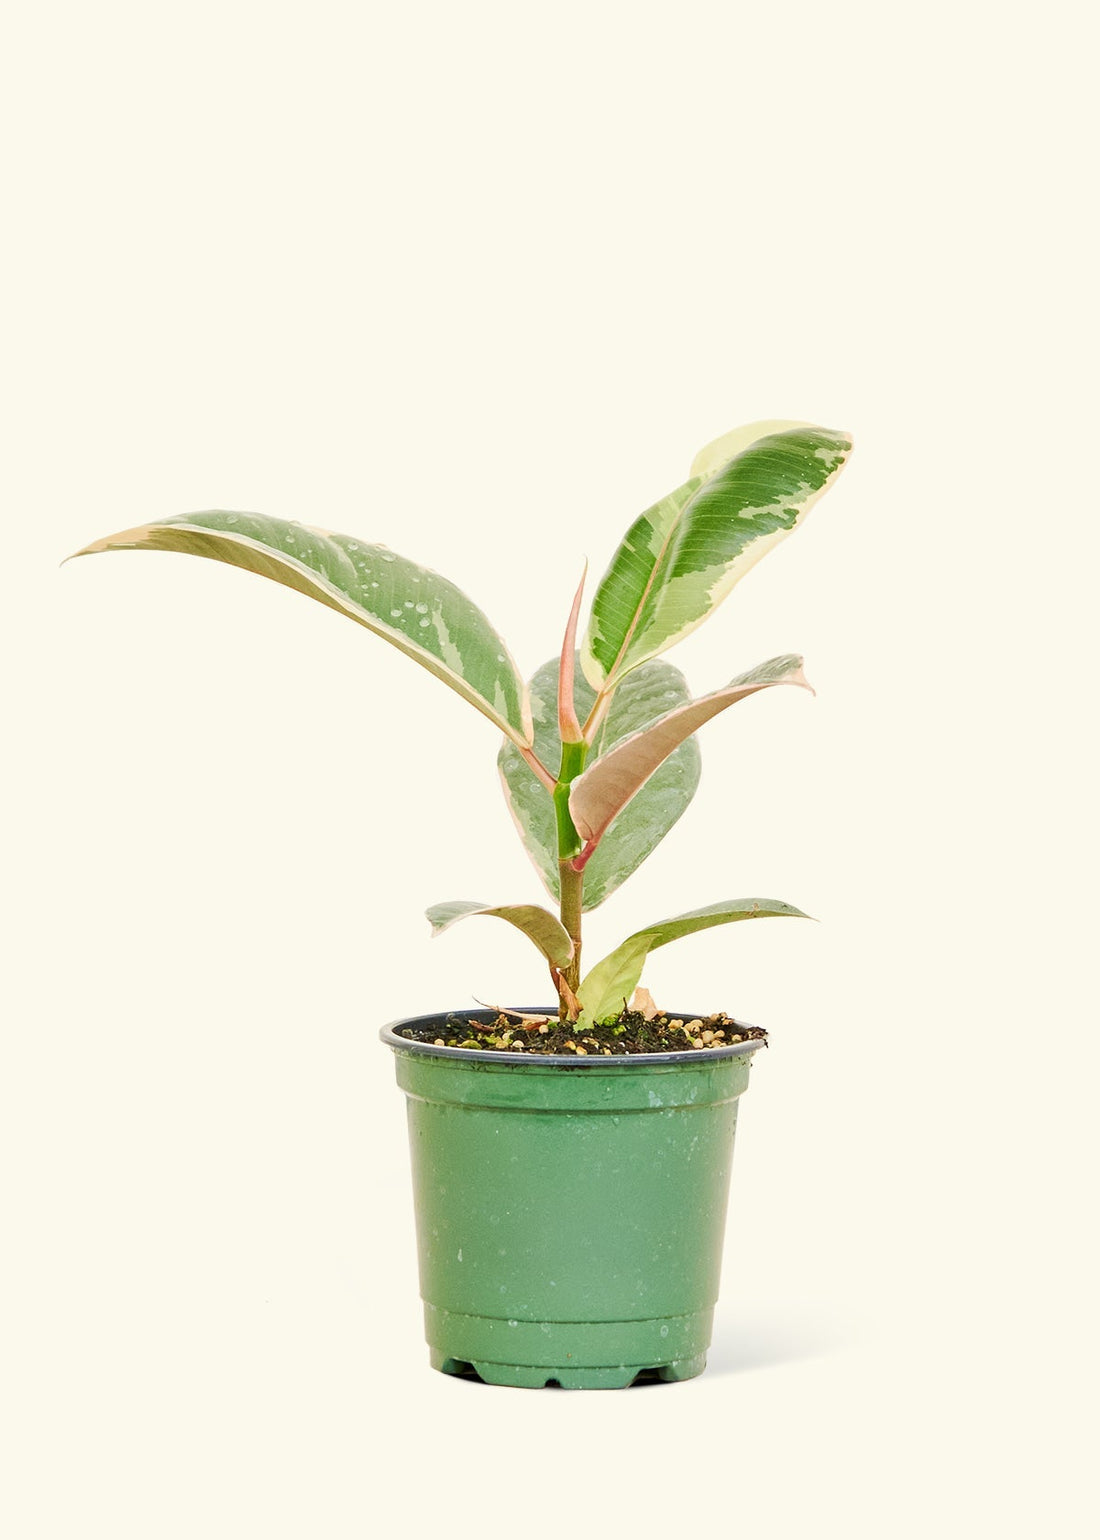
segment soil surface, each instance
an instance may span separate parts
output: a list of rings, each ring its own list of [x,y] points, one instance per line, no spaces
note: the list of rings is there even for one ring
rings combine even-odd
[[[750,1040],[768,1042],[765,1029],[737,1024],[723,1013],[703,1018],[670,1017],[660,1012],[649,1018],[640,1011],[626,1011],[617,1021],[596,1026],[579,1035],[576,1026],[564,1025],[555,1017],[501,1013],[489,1024],[456,1013],[447,1017],[442,1028],[405,1029],[399,1034],[415,1041],[460,1048],[537,1054],[617,1056],[710,1049]]]

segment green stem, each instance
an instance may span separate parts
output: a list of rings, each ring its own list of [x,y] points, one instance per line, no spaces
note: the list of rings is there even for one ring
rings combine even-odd
[[[557,824],[560,890],[560,918],[573,943],[573,957],[563,973],[563,979],[575,996],[580,980],[581,926],[584,878],[583,872],[574,871],[571,862],[580,853],[583,844],[569,812],[569,791],[572,782],[583,770],[588,748],[584,742],[562,744],[561,767],[553,795]],[[563,996],[561,1007],[562,1020],[568,1019],[569,1011]]]
[[[569,795],[572,781],[581,773],[587,753],[587,744],[581,743],[563,743],[561,766],[553,794],[557,827],[558,861],[571,859],[580,853],[583,843],[572,819],[569,809]]]

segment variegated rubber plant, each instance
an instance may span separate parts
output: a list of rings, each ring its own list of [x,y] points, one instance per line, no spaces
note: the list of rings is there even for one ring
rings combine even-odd
[[[549,967],[564,1020],[592,1023],[618,1015],[637,984],[648,952],[686,934],[743,919],[802,914],[787,903],[760,898],[724,901],[645,927],[581,975],[582,913],[601,903],[648,856],[684,811],[699,782],[699,752],[694,734],[708,719],[756,692],[780,684],[809,688],[797,655],[775,657],[694,700],[682,674],[659,656],[701,624],[759,559],[797,527],[838,475],[851,449],[849,437],[804,423],[771,421],[747,425],[707,445],[694,460],[688,480],[641,515],[629,529],[594,593],[586,635],[575,650],[584,578],[572,604],[561,651],[526,683],[504,643],[483,613],[449,581],[384,547],[301,524],[247,513],[208,511],[149,523],[94,542],[76,554],[130,549],[175,551],[215,559],[276,580],[346,615],[412,657],[476,708],[505,736],[498,763],[510,812],[559,913],[534,904],[494,905],[462,901],[435,905],[427,914],[436,934],[469,915],[495,916],[516,926],[536,945]]]

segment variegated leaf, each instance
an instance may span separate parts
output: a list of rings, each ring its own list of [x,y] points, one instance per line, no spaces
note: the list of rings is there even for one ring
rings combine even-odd
[[[384,547],[284,520],[246,513],[207,511],[151,523],[98,540],[75,554],[84,555],[107,550],[168,550],[210,558],[257,573],[300,592],[345,615],[391,643],[455,690],[518,744],[530,744],[531,727],[526,685],[505,645],[484,614],[448,580]]]
[[[660,922],[634,934],[592,968],[582,981],[579,994],[583,1009],[579,1025],[583,1027],[619,1015],[637,984],[646,958],[651,951],[681,937],[715,926],[761,917],[808,917],[801,911],[780,901],[767,899],[746,899],[719,903]]]
[[[765,437],[797,429],[814,429],[814,424],[796,420],[761,420],[734,429],[709,442],[696,455],[692,463],[689,474],[691,478],[708,478],[754,443]]]
[[[589,629],[580,656],[585,676],[595,689],[604,690],[687,635],[706,619],[746,572],[799,524],[842,469],[851,447],[848,436],[819,428],[801,426],[774,433],[770,422],[737,431],[704,450],[697,461],[705,469],[641,516],[627,533],[594,595]],[[713,456],[725,450],[716,446],[734,446],[734,457],[714,468]]]
[[[645,785],[644,790],[612,825],[585,870],[584,908],[589,911],[602,902],[644,861],[686,809],[698,785],[700,769],[699,747],[690,738],[666,759]],[[526,847],[549,892],[556,900],[560,895],[556,825],[552,798],[512,744],[503,744],[498,761],[508,806]],[[681,671],[663,661],[653,661],[633,671],[613,695],[610,710],[590,750],[589,763],[672,708],[690,701],[690,692]],[[535,751],[542,763],[557,772],[562,747],[558,731],[558,659],[552,659],[536,672],[530,685]],[[576,708],[582,720],[592,707],[596,696],[579,673],[575,682]]]
[[[559,919],[541,906],[529,905],[486,906],[476,902],[450,901],[432,906],[426,912],[434,934],[438,935],[463,918],[479,915],[501,918],[523,932],[555,967],[563,970],[573,958],[573,942]]]
[[[581,868],[597,850],[607,829],[648,782],[667,757],[706,722],[731,705],[763,689],[778,685],[795,685],[811,689],[802,672],[802,659],[795,655],[784,655],[770,660],[745,673],[720,690],[669,711],[648,726],[619,742],[573,781],[570,793],[570,813],[586,847],[575,864]]]

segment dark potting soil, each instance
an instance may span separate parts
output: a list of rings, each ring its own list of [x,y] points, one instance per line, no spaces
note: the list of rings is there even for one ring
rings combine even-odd
[[[448,1016],[443,1027],[403,1028],[399,1034],[416,1041],[449,1047],[538,1054],[618,1056],[709,1049],[752,1040],[767,1043],[767,1033],[761,1028],[736,1023],[723,1013],[703,1018],[671,1017],[661,1012],[649,1019],[639,1011],[625,1011],[616,1021],[589,1028],[579,1035],[575,1025],[563,1025],[557,1018],[502,1012],[489,1024],[458,1014]]]

